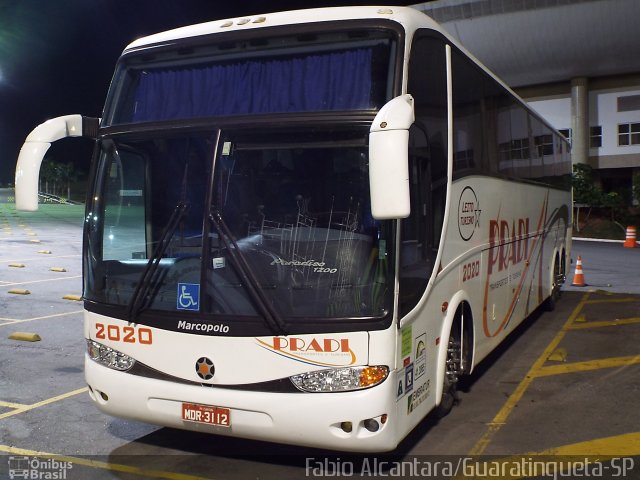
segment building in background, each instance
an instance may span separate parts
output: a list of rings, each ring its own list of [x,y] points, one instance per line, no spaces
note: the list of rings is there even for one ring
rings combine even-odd
[[[587,163],[594,168],[595,177],[605,192],[615,191],[631,202],[632,179],[634,174],[640,175],[640,30],[640,0],[438,0],[413,6],[439,22],[474,55],[508,84],[557,129],[564,133],[572,142],[572,163]]]

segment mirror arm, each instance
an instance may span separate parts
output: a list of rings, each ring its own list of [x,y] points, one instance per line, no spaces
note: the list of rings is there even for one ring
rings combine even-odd
[[[38,184],[40,168],[45,155],[52,143],[63,138],[78,137],[97,138],[97,134],[100,120],[98,118],[86,117],[79,115],[68,115],[51,119],[37,126],[27,137],[20,151],[15,172],[15,187],[16,209],[26,211],[36,211],[38,207]]]

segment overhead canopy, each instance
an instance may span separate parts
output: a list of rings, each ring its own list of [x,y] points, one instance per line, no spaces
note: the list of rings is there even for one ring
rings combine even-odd
[[[640,56],[637,49],[640,44],[640,29],[637,24],[640,17],[640,0],[439,0],[413,6],[433,18],[483,63],[511,86],[518,87],[563,81],[576,77],[597,77],[640,72]]]

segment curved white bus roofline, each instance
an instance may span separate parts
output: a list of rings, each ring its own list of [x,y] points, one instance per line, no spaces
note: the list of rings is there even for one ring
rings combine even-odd
[[[252,15],[242,17],[216,20],[182,27],[154,34],[135,40],[126,47],[124,52],[176,41],[188,38],[227,32],[251,30],[272,27],[358,19],[385,19],[394,21],[405,27],[407,31],[412,31],[420,26],[442,31],[441,27],[432,19],[423,13],[411,7],[389,6],[341,6],[309,9],[293,10]]]

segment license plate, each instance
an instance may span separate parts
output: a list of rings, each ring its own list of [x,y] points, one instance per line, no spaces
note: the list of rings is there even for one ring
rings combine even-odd
[[[230,410],[227,408],[197,404],[187,403],[182,403],[182,419],[186,421],[226,427],[230,427]]]

